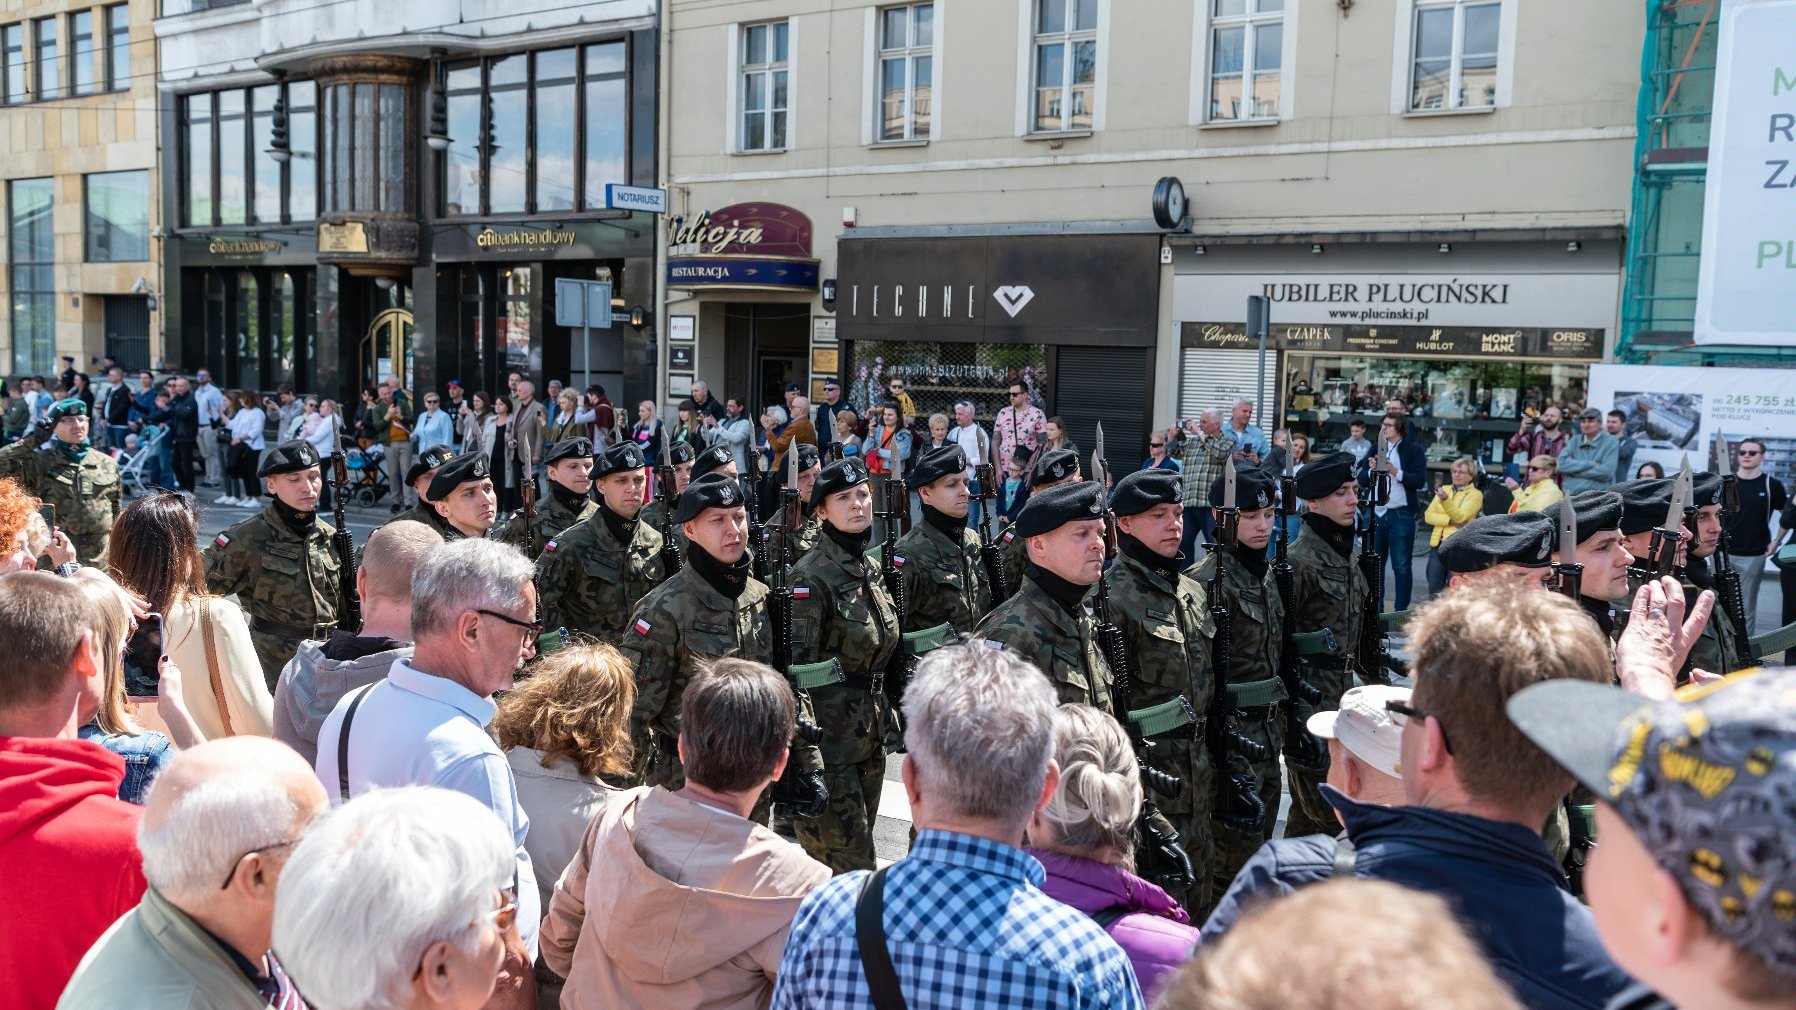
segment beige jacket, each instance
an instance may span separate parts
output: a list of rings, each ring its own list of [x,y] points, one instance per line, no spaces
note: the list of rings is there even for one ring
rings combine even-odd
[[[548,910],[557,878],[581,850],[582,841],[592,821],[608,801],[622,792],[580,772],[569,759],[560,758],[547,768],[542,763],[542,751],[517,746],[506,753],[515,781],[518,801],[529,818],[529,830],[524,844],[535,869],[542,909]]]
[[[588,827],[580,850],[557,883],[539,939],[546,965],[568,979],[562,994],[562,1010],[597,1010],[614,1007],[680,1007],[686,1010],[753,1010],[767,1006],[790,928],[803,896],[830,877],[829,869],[758,823],[690,800],[657,786],[618,792]]]
[[[273,699],[267,688],[243,611],[236,602],[223,598],[211,598],[210,605],[213,640],[219,671],[220,694],[214,694],[209,674],[197,600],[185,596],[164,614],[166,652],[182,674],[183,698],[199,730],[208,740],[226,736],[220,712],[221,701],[230,715],[232,735],[271,736]],[[136,715],[144,728],[168,734],[167,726],[154,705],[139,705]]]

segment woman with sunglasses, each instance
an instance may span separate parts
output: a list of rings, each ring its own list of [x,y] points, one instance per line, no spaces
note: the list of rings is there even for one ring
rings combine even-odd
[[[1510,507],[1510,512],[1531,511],[1543,511],[1565,497],[1557,481],[1558,465],[1554,457],[1546,455],[1536,455],[1530,459],[1526,469],[1526,485],[1522,484],[1511,478],[1506,478],[1505,484],[1513,493],[1514,500]]]

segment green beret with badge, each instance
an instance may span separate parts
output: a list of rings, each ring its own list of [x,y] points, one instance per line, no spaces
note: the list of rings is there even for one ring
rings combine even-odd
[[[694,462],[698,452],[690,443],[683,441],[671,442],[668,448],[668,464],[676,466]]]
[[[1274,477],[1265,470],[1255,467],[1237,469],[1235,477],[1236,488],[1235,505],[1241,511],[1255,511],[1273,507],[1278,498],[1278,489]],[[1216,478],[1208,491],[1208,500],[1213,507],[1222,508],[1225,502],[1227,478],[1226,474]]]
[[[868,482],[869,478],[865,465],[858,457],[847,457],[822,468],[813,486],[811,500],[814,504],[822,504],[829,496]]]
[[[1648,532],[1663,525],[1669,508],[1676,478],[1650,478],[1624,482],[1611,489],[1621,497],[1622,507],[1618,527],[1625,536]]]
[[[905,476],[906,486],[912,491],[927,486],[942,478],[963,472],[967,469],[964,449],[957,442],[926,450],[919,460],[915,460]]]
[[[1029,498],[1015,524],[1015,534],[1025,538],[1049,533],[1070,522],[1102,519],[1104,507],[1103,490],[1096,482],[1083,481],[1074,483],[1056,485],[1036,493]]]
[[[554,443],[544,457],[544,464],[547,465],[569,459],[590,457],[594,455],[592,444],[586,437],[575,437],[560,440]]]
[[[456,455],[450,446],[438,444],[425,449],[408,469],[405,480],[406,485],[413,484],[427,473],[440,468]]]
[[[820,464],[821,457],[817,446],[809,443],[799,443],[797,447],[799,472],[804,472]]]
[[[490,475],[488,456],[480,451],[470,451],[454,457],[441,466],[427,489],[426,498],[433,502],[442,502],[462,484],[487,479]]]
[[[320,458],[316,449],[311,443],[303,440],[292,440],[278,445],[264,453],[257,471],[257,477],[262,478],[285,473],[300,472],[320,465]]]
[[[1065,480],[1078,473],[1078,455],[1069,449],[1051,449],[1040,454],[1031,473],[1031,485],[1037,487],[1041,485]]]
[[[1327,497],[1344,485],[1355,480],[1354,473],[1356,458],[1351,452],[1335,452],[1307,464],[1295,476],[1295,489],[1298,497],[1305,500],[1317,500]]]
[[[1439,545],[1436,555],[1450,573],[1463,574],[1485,571],[1503,563],[1530,569],[1548,567],[1556,541],[1556,533],[1552,519],[1541,512],[1523,511],[1481,516],[1461,527]]]
[[[726,445],[718,444],[709,447],[697,454],[692,473],[693,480],[730,465],[734,462],[734,456]]]
[[[642,469],[646,464],[646,459],[640,446],[633,442],[620,442],[607,447],[605,451],[596,457],[592,477],[597,480],[617,473]]]
[[[685,490],[678,495],[672,521],[677,524],[693,520],[706,509],[744,507],[746,503],[736,480],[728,474],[709,473],[690,482]]]
[[[1162,504],[1180,505],[1182,497],[1182,480],[1178,471],[1158,469],[1136,471],[1118,481],[1110,499],[1111,510],[1119,517],[1138,515]]]
[[[1577,522],[1577,543],[1583,543],[1600,532],[1619,529],[1623,510],[1622,497],[1613,491],[1603,490],[1592,490],[1578,493],[1569,497]],[[1552,523],[1555,530],[1560,528],[1562,521],[1562,502],[1557,502],[1540,512]]]
[[[46,421],[53,425],[66,417],[86,417],[89,413],[87,404],[79,398],[71,397],[55,402],[46,411]]]

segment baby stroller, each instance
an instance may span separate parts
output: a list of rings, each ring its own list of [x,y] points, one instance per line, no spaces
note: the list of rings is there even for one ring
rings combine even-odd
[[[349,474],[349,484],[345,492],[349,496],[346,501],[365,507],[372,507],[391,490],[381,463],[385,451],[379,443],[363,448],[350,444],[346,446],[347,457],[346,464]]]

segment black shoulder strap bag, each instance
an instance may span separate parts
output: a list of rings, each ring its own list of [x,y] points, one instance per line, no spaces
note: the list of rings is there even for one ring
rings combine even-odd
[[[347,709],[339,731],[339,738],[337,743],[338,769],[338,782],[340,799],[346,802],[351,798],[349,772],[348,768],[350,735],[353,719],[360,704],[364,701],[375,685],[370,685],[359,690]]]
[[[888,949],[883,922],[883,891],[888,867],[875,871],[863,879],[855,909],[856,940],[864,972],[876,1010],[908,1010]]]

